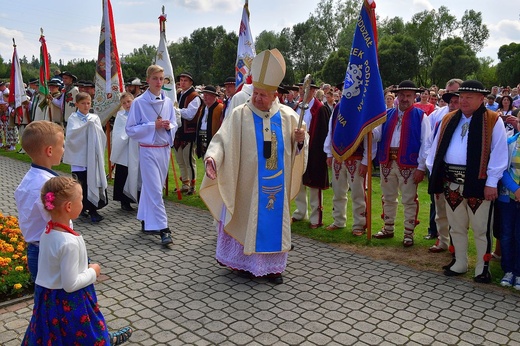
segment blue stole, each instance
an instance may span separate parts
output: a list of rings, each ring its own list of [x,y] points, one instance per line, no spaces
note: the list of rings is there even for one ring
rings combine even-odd
[[[281,115],[279,111],[270,118],[271,134],[276,136],[276,162],[277,164],[275,169],[267,169],[267,160],[264,156],[264,133],[263,118],[253,113],[258,157],[258,187],[259,191],[258,200],[258,211],[256,241],[255,252],[280,252],[282,248],[282,228],[283,222],[285,181],[284,172],[284,146]],[[273,141],[270,147],[274,148],[275,144]]]

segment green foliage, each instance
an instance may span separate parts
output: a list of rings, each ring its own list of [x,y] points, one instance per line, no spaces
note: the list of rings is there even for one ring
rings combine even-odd
[[[476,12],[473,10],[466,10],[462,18],[460,23],[460,27],[462,31],[462,36],[465,43],[468,44],[471,49],[476,52],[480,52],[484,46],[484,42],[489,38],[489,31],[486,25],[482,23],[482,16],[481,12]]]
[[[479,65],[479,61],[476,57],[475,52],[459,37],[448,38],[441,42],[439,49],[440,52],[434,58],[431,69],[431,82],[437,85],[443,85],[449,80],[455,76],[462,79],[467,79],[467,76],[478,71]]]
[[[399,17],[378,19],[380,67],[384,85],[396,84],[405,79],[412,79],[420,85],[442,84],[443,80],[464,75],[479,76],[479,80],[493,81],[513,85],[520,80],[520,65],[515,63],[519,56],[511,53],[515,46],[503,46],[499,64],[496,69],[478,59],[479,68],[474,67],[474,54],[470,54],[467,47],[474,53],[481,51],[489,37],[489,30],[482,20],[482,13],[467,9],[460,20],[453,16],[445,5],[436,9],[416,13],[408,23]],[[336,61],[342,64],[342,58],[338,61],[339,49],[350,50],[362,0],[319,0],[305,21],[283,29],[279,32],[263,31],[255,39],[256,52],[269,48],[278,48],[285,58],[287,67],[284,83],[293,84],[309,73],[316,79],[331,83],[336,82],[336,76],[345,74],[339,66],[330,66]],[[175,75],[188,70],[193,74],[196,84],[220,84],[225,78],[234,74],[238,38],[235,32],[227,33],[223,26],[198,28],[189,35],[167,45]],[[152,45],[144,45],[121,57],[122,72],[125,79],[138,77],[144,80],[146,68],[154,61],[157,47]],[[74,60],[64,65],[58,57],[58,63],[51,66],[51,72],[57,68],[70,71],[81,79],[92,80],[95,73],[95,60]],[[24,80],[38,77],[39,55],[35,54],[30,60],[24,56],[21,61]],[[0,79],[9,80],[10,61],[6,62],[0,57]],[[441,71],[440,66],[447,66],[449,60],[454,61],[455,56],[461,57],[455,65],[465,68],[459,71],[449,70]],[[456,34],[463,38],[464,48],[460,46],[459,41],[447,41],[454,38]],[[446,42],[450,42],[458,46],[446,50]]]
[[[337,83],[344,80],[346,71],[348,65],[349,59],[349,52],[346,48],[342,47],[337,51],[332,53],[326,61],[321,72],[321,78],[325,81],[329,81],[333,83]]]
[[[383,37],[379,42],[379,64],[381,77],[382,77],[384,86],[399,84],[402,80],[409,79],[414,79],[419,69],[418,47],[415,41],[411,37],[400,34]]]
[[[498,82],[502,85],[516,85],[520,79],[520,44],[513,42],[508,45],[504,45],[500,47],[498,53],[498,57],[500,61],[497,65],[497,71]]]
[[[493,60],[489,57],[484,58],[478,58],[479,64],[479,69],[473,74],[468,75],[466,79],[475,79],[481,81],[485,86],[490,87],[498,84],[497,73],[496,74],[497,66],[492,66]]]

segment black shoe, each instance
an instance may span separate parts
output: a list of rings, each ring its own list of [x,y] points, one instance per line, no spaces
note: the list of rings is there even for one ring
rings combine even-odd
[[[129,204],[131,203],[125,203],[121,202],[121,209],[125,211],[132,211],[136,210]]]
[[[169,228],[165,228],[165,229],[160,230],[161,242],[162,245],[167,245],[173,243],[171,236],[171,232]]]
[[[89,218],[89,214],[87,210],[83,210],[80,214],[80,216],[87,218]]]
[[[91,212],[90,214],[91,222],[94,223],[98,223],[104,219],[105,218],[96,212]]]
[[[254,276],[251,272],[244,270],[237,270],[236,272],[239,277],[250,279],[254,278]]]
[[[283,278],[281,273],[277,273],[279,274],[268,274],[267,277],[268,281],[277,285],[283,283]]]
[[[444,275],[447,276],[460,276],[466,274],[464,273],[455,272],[450,269],[445,269],[444,271]]]
[[[448,264],[442,267],[443,270],[447,270],[451,268],[455,263],[456,261],[454,257],[451,262]]]
[[[436,240],[438,237],[431,234],[429,234],[425,236],[424,239],[427,240]]]
[[[474,282],[479,283],[491,283],[492,279],[491,275],[488,270],[486,273],[483,273],[475,277],[474,278]]]

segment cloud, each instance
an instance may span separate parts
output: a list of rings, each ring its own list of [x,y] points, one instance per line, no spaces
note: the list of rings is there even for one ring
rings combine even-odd
[[[413,13],[416,13],[424,11],[430,11],[434,9],[434,7],[430,2],[429,0],[413,0],[413,1],[412,5]]]
[[[201,12],[210,12],[215,11],[219,12],[230,13],[239,9],[243,7],[243,2],[240,0],[173,0],[174,4],[184,8]]]
[[[489,25],[490,30],[494,32],[492,36],[497,37],[502,40],[508,40],[517,42],[520,41],[520,22],[507,19],[503,19],[505,20],[500,20],[497,24],[493,25]]]

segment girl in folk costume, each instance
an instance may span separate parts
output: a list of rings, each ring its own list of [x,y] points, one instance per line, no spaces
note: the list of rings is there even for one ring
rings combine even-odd
[[[123,92],[120,97],[120,102],[123,109],[118,112],[114,123],[114,127],[112,135],[112,150],[110,159],[116,166],[114,185],[114,190],[113,199],[121,202],[121,209],[127,211],[132,211],[134,210],[130,204],[136,201],[124,194],[124,188],[128,175],[129,156],[133,151],[129,150],[129,146],[135,142],[130,140],[125,129],[129,111],[135,96],[128,92]]]
[[[78,182],[68,177],[54,177],[47,181],[42,188],[41,199],[45,209],[49,212],[51,219],[40,239],[39,270],[36,279],[33,314],[25,335],[22,345],[77,345],[120,345],[132,335],[132,328],[126,327],[114,333],[108,333],[105,320],[98,306],[94,283],[100,274],[100,265],[89,263],[84,238],[70,227],[71,221],[78,217],[82,209],[82,188]]]

